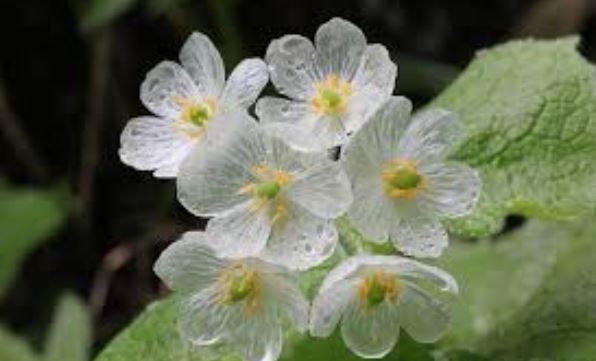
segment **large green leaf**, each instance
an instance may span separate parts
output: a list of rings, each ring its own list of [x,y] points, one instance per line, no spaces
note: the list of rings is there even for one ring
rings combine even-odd
[[[53,321],[48,336],[47,334],[44,357],[44,361],[88,361],[92,338],[91,337],[91,320],[86,306],[76,297],[67,293],[61,299],[55,312]]]
[[[0,326],[0,360],[5,361],[38,361],[39,359],[31,349],[27,342],[12,334],[4,328]]]
[[[577,38],[568,38],[555,41],[515,41],[480,53],[457,80],[430,105],[449,109],[457,113],[464,125],[465,139],[452,156],[478,168],[482,175],[483,189],[479,202],[472,215],[451,223],[451,230],[467,235],[479,236],[497,232],[505,215],[513,213],[548,219],[565,219],[586,214],[593,209],[596,202],[596,193],[592,190],[596,182],[596,107],[596,78],[593,67],[576,50]]]
[[[0,299],[11,282],[25,256],[54,233],[65,220],[67,212],[65,192],[61,188],[46,190],[12,188],[0,181]]]

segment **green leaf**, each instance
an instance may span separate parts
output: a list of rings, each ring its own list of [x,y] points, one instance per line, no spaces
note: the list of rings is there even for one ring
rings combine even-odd
[[[163,301],[157,302],[151,305],[126,329],[112,341],[96,359],[96,361],[241,361],[240,357],[225,346],[214,346],[203,348],[194,348],[181,340],[177,327],[178,302],[177,298],[171,297]],[[279,361],[327,361],[331,360],[354,361],[362,360],[348,351],[337,334],[327,339],[316,339],[290,332],[286,337],[283,354]],[[426,348],[410,340],[407,336],[402,336],[399,345],[385,360],[418,361],[433,361]]]
[[[39,359],[31,349],[28,343],[12,334],[6,329],[0,326],[0,360],[7,361],[38,361]]]
[[[91,345],[91,320],[86,305],[76,297],[67,293],[61,299],[55,312],[54,318],[48,335],[46,340],[44,361],[85,361],[89,360],[89,353]]]
[[[53,234],[65,220],[67,212],[65,192],[61,187],[47,190],[29,189],[18,189],[9,187],[0,181],[0,299],[10,284],[25,256]]]
[[[480,53],[457,80],[432,103],[429,107],[442,107],[453,111],[461,118],[465,132],[465,138],[452,157],[479,169],[483,182],[483,188],[478,205],[471,215],[450,223],[451,230],[461,234],[475,236],[486,235],[497,232],[507,214],[518,214],[546,219],[561,220],[588,214],[596,205],[596,193],[592,190],[596,182],[596,110],[596,79],[593,66],[576,51],[577,37],[552,41],[515,41]]]
[[[88,7],[84,13],[83,12],[81,23],[83,28],[88,29],[93,29],[105,26],[123,14],[135,5],[138,0],[90,0],[88,3]]]

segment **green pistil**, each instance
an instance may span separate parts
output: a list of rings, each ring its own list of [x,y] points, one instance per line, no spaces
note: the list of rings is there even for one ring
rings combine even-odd
[[[380,282],[377,277],[373,275],[369,277],[366,281],[368,290],[367,297],[367,302],[369,307],[373,307],[378,305],[384,301],[388,290],[387,289],[386,285]]]
[[[279,194],[281,187],[277,182],[271,181],[266,182],[262,182],[255,185],[254,191],[256,196],[260,198],[264,198],[270,200],[275,198]]]
[[[339,107],[342,101],[342,97],[335,91],[330,89],[325,89],[321,91],[321,97],[324,101],[327,104],[325,104],[328,109],[334,110],[338,107]]]
[[[231,302],[237,302],[243,300],[255,291],[256,285],[255,279],[255,275],[251,272],[235,276],[231,281],[230,284],[228,296]]]
[[[408,170],[398,170],[391,179],[390,183],[392,187],[402,190],[407,190],[416,188],[420,184],[421,178],[419,174],[414,171]]]
[[[195,106],[190,110],[189,117],[189,121],[193,124],[199,127],[203,126],[206,121],[208,120],[209,116],[209,112],[207,108],[202,106]]]

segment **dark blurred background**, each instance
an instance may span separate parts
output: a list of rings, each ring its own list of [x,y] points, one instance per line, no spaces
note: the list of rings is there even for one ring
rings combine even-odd
[[[66,289],[74,291],[87,302],[93,318],[96,351],[148,304],[165,292],[152,273],[152,263],[161,250],[185,230],[203,226],[201,221],[188,214],[175,202],[175,182],[154,179],[149,173],[138,172],[121,164],[117,155],[120,133],[129,117],[148,113],[139,101],[138,90],[146,72],[163,59],[176,59],[179,48],[191,31],[200,31],[212,38],[222,53],[229,71],[242,57],[263,55],[270,40],[288,33],[300,33],[311,38],[319,25],[335,16],[345,17],[360,26],[371,42],[380,42],[387,46],[400,67],[396,91],[422,104],[440,92],[468,63],[476,51],[514,38],[533,37],[548,38],[578,33],[582,35],[581,52],[591,59],[596,59],[596,5],[590,0],[334,0],[306,1],[243,0],[4,0],[0,6],[0,178],[14,186],[38,188],[60,186],[68,192],[68,215],[65,223],[41,246],[28,255],[16,279],[0,303],[0,320],[16,332],[40,339],[50,318],[57,295]]]

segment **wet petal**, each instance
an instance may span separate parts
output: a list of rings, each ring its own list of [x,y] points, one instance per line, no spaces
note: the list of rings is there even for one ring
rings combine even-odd
[[[225,266],[225,262],[215,257],[213,250],[207,244],[204,232],[188,232],[179,240],[171,244],[160,256],[156,262],[154,268],[155,273],[171,288],[180,292],[195,292],[206,288],[215,283],[221,271]]]
[[[449,310],[445,305],[417,286],[410,284],[403,289],[399,299],[399,312],[401,325],[410,336],[418,342],[427,343],[436,342],[442,335],[446,329],[450,321]]]
[[[435,163],[421,167],[420,170],[427,182],[427,186],[420,194],[418,199],[424,207],[437,213],[442,216],[451,217],[459,217],[467,215],[471,212],[477,201],[480,193],[481,181],[478,172],[463,163],[447,162],[443,163]]]
[[[397,249],[408,255],[416,257],[430,257],[435,258],[440,256],[448,244],[448,234],[439,220],[431,216],[420,213],[416,213],[405,217],[396,222],[390,231],[390,236]]]
[[[350,184],[348,179],[340,164],[332,161],[322,155],[320,161],[310,166],[304,171],[296,176],[297,178],[287,191],[288,197],[293,201],[307,209],[314,214],[320,217],[328,219],[334,219],[345,213],[352,202],[352,194]]]
[[[232,307],[227,306],[221,303],[217,285],[212,285],[211,287],[204,289],[191,297],[182,304],[179,320],[179,325],[182,336],[187,340],[198,346],[206,346],[220,341],[225,335],[228,319],[238,310]]]
[[[461,130],[455,115],[448,111],[440,109],[432,109],[418,114],[414,117],[405,133],[401,139],[399,146],[399,155],[403,158],[417,160],[420,165],[428,162],[445,159],[453,146],[461,134]]]
[[[389,353],[393,348],[397,341],[399,333],[399,318],[397,308],[393,303],[386,301],[371,309],[365,309],[357,299],[348,305],[342,319],[341,328],[342,337],[348,348],[357,355],[364,358],[381,358]]]
[[[315,216],[301,206],[290,203],[287,207],[287,214],[274,225],[271,235],[266,247],[261,255],[263,259],[273,263],[281,264],[291,269],[303,270],[311,268],[321,263],[329,257],[333,252],[337,243],[338,235],[332,222]]]
[[[354,78],[353,83],[354,87],[358,90],[368,88],[372,88],[382,97],[389,97],[393,92],[397,75],[397,66],[391,59],[389,53],[385,47],[379,44],[374,44],[366,47],[363,60]]]
[[[332,333],[337,325],[343,313],[350,302],[356,301],[357,290],[357,286],[353,280],[344,281],[337,282],[337,283],[323,291],[319,291],[313,302],[310,321],[310,332],[313,337],[329,337]]]
[[[229,324],[230,330],[229,341],[231,345],[240,351],[245,361],[277,361],[282,351],[283,337],[281,327],[278,321],[277,315],[269,313],[263,315],[255,316],[248,318],[241,318],[239,322]]]
[[[342,80],[351,81],[361,63],[366,47],[366,38],[360,29],[353,24],[345,20],[338,18],[334,18],[320,26],[315,36],[316,52],[316,62],[318,72],[324,76],[332,74],[339,75]]]
[[[267,65],[260,59],[254,58],[243,60],[233,71],[227,82],[221,97],[221,106],[227,111],[238,109],[246,109],[254,103],[268,81]]]
[[[187,72],[179,65],[170,61],[164,61],[160,63],[149,72],[141,86],[140,97],[145,106],[152,112],[157,115],[168,118],[176,118],[181,110],[180,100],[189,98],[193,99],[201,97],[197,87]]]
[[[310,305],[308,301],[304,296],[298,285],[298,280],[296,276],[286,271],[287,272],[278,272],[274,274],[266,274],[262,275],[264,297],[273,300],[280,306],[282,312],[299,332],[304,332],[308,327]]]
[[[298,35],[287,35],[271,42],[267,50],[266,57],[266,61],[268,64],[272,82],[278,91],[283,94],[295,99],[309,100],[315,92],[315,87],[314,85],[318,78],[314,71],[313,63],[315,50],[310,40]]]
[[[218,98],[224,86],[225,78],[225,73],[224,64],[220,54],[208,37],[199,32],[195,32],[190,35],[180,51],[179,57],[182,65],[188,73],[195,83],[201,95]]]
[[[245,257],[258,255],[264,247],[271,231],[271,221],[267,207],[260,208],[256,207],[253,201],[248,201],[243,204],[238,206],[231,211],[223,215],[215,217],[208,222],[206,229],[206,236],[211,242],[212,247],[220,257]]]
[[[119,155],[123,163],[131,166],[139,170],[155,170],[155,177],[171,178],[176,177],[180,165],[191,150],[194,143],[189,139],[185,137],[174,129],[172,121],[164,119],[152,117],[139,117],[130,120],[127,124],[121,135],[121,145],[119,151]]]

